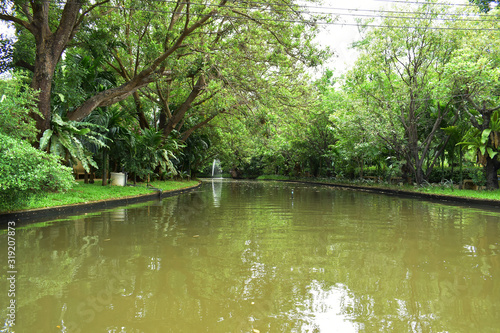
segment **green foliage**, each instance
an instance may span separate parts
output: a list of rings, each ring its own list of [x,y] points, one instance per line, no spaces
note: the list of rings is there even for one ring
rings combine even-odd
[[[175,173],[173,152],[176,147],[166,149],[155,143],[146,145],[148,128],[162,133],[163,142],[171,143],[170,134],[187,143],[187,148],[180,164],[182,169],[197,169],[213,151],[207,152],[206,139],[188,141],[194,130],[206,126],[213,118],[250,117],[255,113],[270,113],[271,123],[263,129],[272,149],[251,142],[255,132],[244,138],[240,156],[233,150],[227,152],[227,156],[236,155],[234,159],[252,169],[252,157],[265,156],[268,161],[279,161],[276,166],[284,169],[285,161],[294,153],[287,141],[288,137],[271,138],[275,121],[293,116],[298,120],[303,112],[310,109],[315,98],[305,67],[320,65],[330,54],[329,49],[322,49],[314,42],[319,30],[315,19],[327,19],[314,14],[301,15],[299,4],[295,1],[286,3],[290,10],[280,10],[282,2],[274,0],[267,3],[240,3],[237,10],[228,2],[217,5],[202,2],[189,4],[157,1],[143,1],[139,10],[109,10],[105,4],[98,4],[82,18],[67,44],[63,45],[64,57],[50,57],[55,52],[49,40],[35,40],[38,31],[53,31],[54,40],[58,40],[59,32],[68,30],[54,28],[71,19],[71,14],[78,16],[83,11],[71,13],[68,6],[49,6],[42,12],[39,6],[24,6],[19,2],[5,8],[5,12],[15,16],[18,29],[14,61],[25,60],[27,67],[40,66],[35,72],[48,73],[42,77],[50,79],[52,90],[44,89],[43,93],[51,93],[50,102],[40,104],[44,114],[52,116],[52,128],[45,132],[42,145],[60,156],[80,159],[86,168],[96,165],[83,148],[95,154],[102,153],[105,166],[109,152],[110,164],[117,168],[123,167],[122,161],[126,161],[128,171],[149,174],[155,165]],[[128,134],[115,136],[111,133],[100,133],[102,142],[91,148],[93,134],[80,132],[83,128],[68,122],[62,123],[57,117],[80,120],[97,107],[108,106],[118,102],[129,111],[125,115],[129,120],[139,116],[142,134]],[[51,66],[34,61],[34,55],[43,53],[51,60]],[[308,154],[309,164],[320,165],[323,158]],[[119,3],[125,8],[135,8],[139,2],[126,0]],[[300,125],[294,124],[284,129],[290,138]],[[33,17],[42,19],[31,29],[25,29]],[[128,131],[138,133],[138,129],[129,123],[125,126]],[[156,15],[177,10],[181,15]],[[101,151],[103,141],[110,147]],[[112,124],[104,126],[111,132]],[[90,9],[86,1],[83,9]],[[299,150],[307,151],[303,144]],[[28,24],[18,24],[22,19]],[[95,128],[84,126],[98,132]]]
[[[262,162],[262,156],[252,156],[249,160],[245,160],[239,167],[240,170],[243,177],[248,178],[255,178],[263,174],[264,165]]]
[[[458,143],[463,139],[465,133],[464,132],[468,129],[467,125],[462,122],[459,126],[448,126],[441,129],[444,133],[449,136],[449,140],[447,145],[445,149],[450,163],[452,164],[455,163],[456,158],[456,154],[457,148],[461,148]]]
[[[489,127],[482,130],[475,128],[470,128],[464,137],[464,141],[458,143],[458,145],[463,145],[476,156],[476,162],[482,166],[486,165],[488,157],[492,159],[498,155],[500,146],[500,130],[499,111],[495,111],[491,117]]]
[[[56,71],[57,79],[53,84],[51,98],[52,110],[52,114],[56,113],[63,116],[77,106],[83,103],[85,100],[102,91],[116,86],[116,78],[113,72],[102,70],[104,60],[100,54],[93,57],[84,50],[79,49],[77,50],[71,50],[67,51],[65,58],[59,63]]]
[[[486,175],[484,170],[474,170],[476,171],[471,174],[471,178],[475,185],[482,186],[486,185],[487,180],[486,179]]]
[[[257,176],[257,180],[289,180],[290,178],[291,177],[280,175],[262,175],[258,177]]]
[[[37,92],[32,90],[25,82],[25,77],[21,75],[9,80],[0,81],[0,132],[11,137],[32,142],[36,139],[37,133],[35,121],[30,115],[30,113],[41,115],[36,108],[37,96]]]
[[[425,180],[424,170],[430,171],[442,153],[438,146],[444,137],[437,135],[443,121],[453,122],[457,109],[449,107],[454,98],[446,94],[442,103],[437,103],[436,93],[432,86],[443,81],[443,67],[449,60],[449,55],[456,47],[458,36],[434,28],[442,24],[438,18],[449,10],[423,4],[417,7],[397,8],[413,14],[396,19],[385,17],[382,27],[374,28],[367,33],[366,42],[360,45],[362,53],[353,69],[347,76],[344,89],[353,100],[350,111],[364,116],[360,118],[358,133],[365,133],[377,136],[384,146],[394,152],[398,159],[406,162],[405,173],[412,176],[419,185]],[[398,29],[391,26],[411,25],[413,29]]]
[[[472,154],[478,164],[483,165],[487,174],[487,188],[492,189],[498,188],[497,177],[497,171],[499,167],[498,156],[500,141],[500,126],[498,110],[500,106],[500,96],[498,92],[500,88],[500,50],[498,43],[492,42],[499,38],[499,29],[498,10],[492,10],[491,12],[478,16],[482,19],[472,23],[466,21],[455,24],[461,28],[473,28],[477,31],[465,30],[458,46],[451,55],[450,61],[444,66],[443,75],[445,79],[440,89],[442,94],[454,94],[459,101],[459,106],[468,118],[470,128],[460,144],[465,146]]]
[[[57,114],[52,114],[52,128],[45,131],[40,141],[39,148],[42,150],[48,149],[50,153],[64,159],[70,158],[75,165],[79,159],[87,172],[90,172],[90,166],[98,168],[90,151],[84,145],[85,141],[100,147],[106,147],[106,145],[99,136],[99,133],[92,130],[91,128],[103,130],[101,126],[86,122],[65,121]]]
[[[74,185],[72,169],[61,165],[57,157],[38,150],[27,143],[7,136],[0,133],[0,154],[2,157],[0,160],[0,210],[10,210],[18,208],[25,204],[31,196],[44,192],[51,191],[67,191]]]
[[[489,12],[494,6],[498,5],[498,1],[494,0],[469,0],[470,3],[477,5],[479,9],[483,12]]]
[[[213,157],[209,150],[211,145],[211,141],[208,135],[204,134],[194,134],[187,139],[185,143],[185,147],[182,151],[182,155],[178,157],[178,163],[173,163],[179,165],[178,169],[183,170],[189,173],[189,175],[194,175],[198,172],[202,171],[203,166],[208,160],[212,160]]]
[[[359,176],[363,176],[364,172],[365,166],[376,165],[383,161],[388,152],[385,144],[379,139],[376,117],[362,106],[355,102],[346,100],[347,96],[332,89],[324,96],[324,107],[330,106],[332,110],[330,115],[331,127],[331,131],[336,140],[331,142],[329,154],[331,155],[336,174],[353,177],[356,168]]]
[[[123,160],[129,156],[128,152],[131,140],[133,140],[131,129],[133,128],[134,124],[133,120],[125,108],[115,107],[109,107],[105,108],[99,108],[93,111],[86,119],[86,121],[98,126],[98,139],[106,144],[106,148],[98,145],[87,142],[86,147],[96,156],[103,156],[105,161],[101,161],[102,168],[101,172],[108,172],[107,165],[108,156],[114,166],[115,171],[123,171],[119,168],[123,165]],[[99,153],[104,152],[104,154]]]
[[[9,69],[17,69],[16,64],[20,63],[21,70],[27,69],[24,65],[29,64],[33,65],[35,62],[36,50],[37,49],[33,47],[35,43],[35,38],[31,33],[26,30],[22,29],[16,29],[16,39],[11,39],[12,47],[12,62],[8,65]]]
[[[486,142],[483,140],[483,136],[480,130],[475,128],[471,128],[464,137],[464,141],[458,143],[458,145],[462,145],[466,147],[467,150],[472,151],[477,158],[476,162],[481,165],[486,165],[487,149],[486,151],[487,146]]]
[[[161,171],[175,175],[178,173],[172,161],[177,159],[175,155],[183,146],[178,140],[171,138],[165,141],[163,138],[162,133],[153,129],[146,129],[139,133],[132,133],[129,142],[128,154],[124,157],[123,164],[126,171],[131,172],[144,179],[147,175],[153,175],[156,168],[159,167]]]
[[[478,172],[482,172],[481,167],[468,166],[464,167],[461,172],[458,168],[454,167],[454,169],[448,166],[443,168],[436,168],[432,170],[428,179],[428,183],[439,183],[443,180],[451,180],[455,184],[459,184],[461,179],[474,179]]]
[[[78,204],[105,200],[116,199],[132,196],[152,194],[151,189],[143,183],[139,183],[135,186],[101,186],[99,183],[89,184],[79,182],[70,190],[64,193],[58,192],[42,193],[33,197],[23,208],[29,209],[53,207],[56,206]],[[169,191],[197,185],[197,181],[182,182],[178,181],[172,181],[160,182],[156,181],[149,184],[163,191]]]

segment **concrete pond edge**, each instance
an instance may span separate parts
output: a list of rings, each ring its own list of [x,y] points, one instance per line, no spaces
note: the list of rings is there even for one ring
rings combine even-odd
[[[90,212],[94,212],[106,209],[110,209],[122,206],[156,200],[189,192],[199,188],[203,182],[199,181],[197,185],[180,189],[167,191],[161,191],[157,189],[154,193],[134,196],[111,199],[61,206],[24,210],[0,214],[0,229],[6,228],[8,222],[12,222],[27,224],[33,221],[42,222],[72,216],[78,215]]]

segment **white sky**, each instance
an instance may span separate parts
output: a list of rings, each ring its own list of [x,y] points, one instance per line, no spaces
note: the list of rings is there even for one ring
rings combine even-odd
[[[345,23],[352,24],[356,23],[354,16],[342,15],[336,21],[339,25],[330,25],[326,26],[324,31],[320,34],[319,39],[321,44],[329,46],[335,53],[334,59],[327,65],[328,68],[335,69],[335,73],[339,74],[351,67],[356,59],[356,51],[351,48],[352,43],[362,39],[357,26],[339,24]],[[329,8],[342,8],[349,9],[349,11],[341,10],[330,10],[330,12],[348,14],[355,13],[356,9],[373,10],[377,10],[392,4],[373,0],[325,0],[326,2],[323,6]]]
[[[7,24],[3,21],[0,20],[0,32],[1,34],[5,34],[12,35],[12,30],[10,29],[8,29]]]
[[[345,23],[352,24],[356,23],[356,17],[347,15],[340,15],[338,19],[338,25],[328,25],[325,30],[319,37],[319,42],[330,47],[335,53],[334,59],[328,63],[326,67],[335,70],[335,75],[337,76],[347,71],[354,63],[357,57],[356,51],[351,48],[352,43],[362,39],[357,26],[345,25],[340,24]],[[357,10],[389,10],[394,5],[405,5],[398,0],[322,0],[326,3],[321,7],[332,8],[342,8],[349,9],[349,11],[336,9],[330,9],[329,12],[336,13],[355,14]],[[441,3],[469,4],[468,0],[437,0]],[[407,0],[412,3],[421,2],[425,2],[425,0]],[[360,12],[363,14],[376,15],[376,12]],[[357,17],[363,19],[367,19],[367,17]]]

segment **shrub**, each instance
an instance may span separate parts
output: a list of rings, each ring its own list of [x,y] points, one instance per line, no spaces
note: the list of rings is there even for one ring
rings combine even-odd
[[[261,175],[263,174],[264,164],[263,166],[262,160],[262,156],[253,156],[249,161],[245,161],[240,165],[242,176],[246,178],[256,178]]]
[[[445,167],[444,169],[435,167],[432,171],[428,179],[429,183],[440,183],[443,179],[448,180],[452,180],[457,185],[460,181],[460,171],[458,167],[453,168],[453,174],[451,167]],[[469,166],[467,167],[463,167],[462,172],[462,179],[473,179],[477,176],[478,172],[482,172],[482,167]]]
[[[18,77],[0,82],[0,132],[12,137],[33,142],[36,138],[38,131],[36,128],[35,120],[30,116],[30,112],[41,116],[41,114],[36,108],[37,92],[33,90],[24,82],[28,80],[22,75]]]
[[[20,208],[24,204],[34,195],[49,191],[67,191],[75,184],[71,168],[61,165],[58,158],[36,149],[29,144],[18,139],[12,138],[0,133],[0,169],[0,210],[4,211]]]

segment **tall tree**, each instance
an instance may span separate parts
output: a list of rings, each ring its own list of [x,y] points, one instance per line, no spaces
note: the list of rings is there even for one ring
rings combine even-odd
[[[329,53],[318,49],[311,43],[318,29],[312,24],[308,24],[303,16],[293,11],[296,6],[292,4],[273,4],[249,3],[236,5],[218,6],[225,11],[218,18],[205,23],[197,33],[187,36],[180,47],[164,60],[162,66],[168,70],[168,75],[154,77],[154,84],[143,86],[133,93],[136,110],[142,128],[153,126],[162,129],[165,138],[173,132],[179,132],[181,139],[185,140],[196,130],[206,125],[219,115],[230,114],[253,107],[254,103],[280,99],[286,104],[285,95],[292,95],[303,85],[304,67],[319,64]],[[140,70],[156,60],[156,56],[168,49],[185,30],[187,11],[198,15],[208,8],[208,4],[192,3],[187,8],[181,2],[178,7],[170,8],[170,23],[166,25],[163,15],[156,15],[162,7],[153,2],[149,11],[136,10],[115,11],[103,19],[108,30],[108,52],[112,55],[108,60],[108,64],[125,82],[135,76]],[[158,112],[146,113],[144,106],[152,102]],[[282,76],[295,77],[295,81],[280,82]],[[89,38],[88,48],[93,48],[96,44]],[[121,36],[117,44],[115,35]],[[299,22],[288,22],[293,18]],[[258,15],[254,9],[261,10]],[[136,23],[145,22],[144,26]]]
[[[20,29],[25,29],[34,36],[36,52],[32,87],[41,91],[39,109],[44,118],[38,119],[37,127],[42,131],[50,127],[50,97],[55,68],[62,54],[72,41],[80,45],[84,38],[80,32],[87,31],[101,32],[107,30],[108,41],[116,40],[120,43],[109,43],[107,51],[112,52],[113,57],[107,63],[121,76],[121,81],[117,86],[98,92],[67,112],[68,120],[81,121],[96,108],[110,105],[121,101],[130,96],[134,96],[142,128],[148,127],[147,118],[141,109],[138,91],[154,82],[168,82],[174,80],[175,76],[187,68],[179,65],[186,56],[191,59],[188,63],[193,69],[191,89],[177,109],[177,115],[172,115],[165,128],[167,132],[182,123],[181,115],[191,108],[195,99],[205,92],[207,97],[214,91],[210,91],[210,80],[217,77],[220,81],[224,81],[220,64],[215,63],[217,56],[226,51],[219,40],[234,44],[231,50],[243,49],[249,45],[239,34],[246,28],[244,36],[253,37],[254,44],[260,37],[261,47],[254,52],[265,50],[270,45],[275,56],[305,61],[309,66],[319,63],[323,54],[317,55],[312,40],[317,31],[316,25],[307,20],[293,1],[274,1],[266,3],[243,3],[236,5],[225,0],[221,0],[217,4],[207,1],[194,2],[178,0],[174,2],[119,0],[112,2],[104,1],[95,3],[81,0],[68,2],[58,5],[43,1],[4,1],[0,19],[12,22]],[[85,20],[91,13],[93,23],[84,26]],[[272,66],[276,66],[270,71],[277,71],[281,65],[275,61]],[[199,67],[194,66],[194,59],[201,62]],[[247,65],[243,60],[240,69]],[[95,46],[103,44],[98,39]]]
[[[39,113],[32,114],[36,120],[38,129],[42,132],[50,127],[51,97],[51,90],[56,66],[69,43],[74,37],[85,18],[98,6],[110,1],[108,0],[96,3],[80,0],[69,1],[60,5],[45,1],[38,0],[32,1],[13,1],[1,0],[0,20],[14,23],[18,28],[27,30],[34,38],[35,58],[33,64],[22,64],[33,72],[31,88],[39,91],[38,102]]]
[[[479,31],[467,30],[462,37],[460,46],[453,54],[451,61],[444,67],[441,94],[455,94],[461,101],[460,106],[474,128],[465,140],[469,148],[473,149],[477,155],[477,162],[484,167],[487,180],[487,189],[499,189],[497,172],[500,168],[500,161],[497,156],[500,151],[500,121],[499,117],[500,103],[499,93],[500,89],[500,49],[496,41],[500,37],[499,33],[500,23],[496,17],[497,10],[481,16],[481,22],[462,22],[456,27],[482,29]]]
[[[362,53],[355,67],[349,76],[348,83],[356,93],[357,98],[365,101],[365,107],[378,116],[381,137],[406,160],[406,167],[418,184],[422,184],[442,150],[435,150],[431,156],[433,140],[444,118],[449,116],[451,99],[445,104],[433,103],[432,82],[439,80],[443,65],[449,61],[452,52],[457,45],[452,35],[436,29],[441,13],[433,5],[423,5],[416,9],[406,9],[408,16],[396,19],[386,18],[383,23],[384,27],[374,29],[368,33],[366,40],[361,45]],[[424,174],[424,164],[430,157],[431,161]],[[404,138],[394,135],[402,130]],[[411,27],[407,29],[400,28],[404,26]]]

